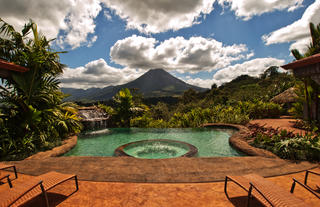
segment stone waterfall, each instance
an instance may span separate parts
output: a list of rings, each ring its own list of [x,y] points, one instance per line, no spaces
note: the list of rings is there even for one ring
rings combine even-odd
[[[95,130],[99,129],[103,129],[107,128],[108,122],[108,121],[110,118],[110,117],[105,111],[100,108],[95,106],[90,106],[92,107],[80,107],[78,113],[81,118],[81,121],[84,127],[84,131]]]

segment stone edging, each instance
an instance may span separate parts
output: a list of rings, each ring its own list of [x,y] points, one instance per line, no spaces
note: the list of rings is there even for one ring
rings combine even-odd
[[[246,139],[250,134],[250,132],[248,128],[244,126],[240,125],[233,124],[215,123],[209,123],[207,124],[202,125],[202,127],[215,127],[219,128],[224,127],[231,128],[235,128],[239,131],[235,133],[229,138],[229,143],[235,148],[240,151],[248,155],[253,156],[258,156],[270,158],[280,158],[271,152],[263,149],[252,147],[254,146],[249,145]]]
[[[175,140],[161,139],[153,139],[151,140],[144,140],[133,142],[128,143],[123,145],[119,147],[114,151],[116,156],[118,156],[135,157],[128,154],[124,151],[125,148],[131,145],[147,143],[154,142],[166,142],[183,145],[187,147],[188,148],[188,152],[180,156],[181,157],[191,157],[195,156],[198,152],[198,150],[195,146],[185,142]]]
[[[67,152],[73,148],[77,143],[77,136],[75,135],[73,136],[71,136],[67,139],[63,141],[61,146],[56,147],[51,150],[46,151],[42,152],[39,152],[25,159],[25,160],[34,159],[42,159],[50,157],[56,157],[66,153]]]

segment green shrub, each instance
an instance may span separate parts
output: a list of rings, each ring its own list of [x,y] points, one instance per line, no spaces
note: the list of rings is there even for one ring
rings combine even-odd
[[[130,125],[132,127],[149,128],[167,128],[168,126],[168,122],[167,122],[162,119],[154,119],[149,115],[145,114],[142,116],[133,118],[132,120],[131,118]]]
[[[130,121],[130,126],[133,127],[148,128],[150,122],[154,120],[146,114],[145,115],[138,117],[132,118]]]
[[[319,138],[317,137],[303,136],[299,136],[299,135],[295,137],[294,138],[282,140],[278,142],[275,143],[273,148],[273,152],[282,158],[294,160],[313,160],[320,161],[320,147]]]
[[[107,114],[113,116],[111,115],[115,115],[115,110],[110,106],[109,106],[102,104],[101,105],[99,102],[98,107],[104,110]]]
[[[279,118],[283,111],[282,107],[278,104],[270,102],[267,102],[257,101],[255,102],[238,102],[238,106],[240,107],[243,112],[248,114],[250,119],[254,119],[271,118]]]
[[[297,160],[320,161],[320,145],[319,136],[314,134],[300,135],[289,132],[285,130],[280,131],[275,129],[269,128],[264,128],[260,126],[256,125],[250,125],[249,127],[252,132],[251,138],[254,138],[253,146],[271,151],[272,152],[281,158],[286,159]]]
[[[169,121],[166,121],[162,119],[153,119],[149,113],[144,114],[143,116],[137,117],[131,120],[131,126],[139,127],[165,128],[163,127],[177,128],[198,127],[206,123],[215,123],[219,122],[239,124],[246,124],[249,120],[248,115],[241,113],[241,110],[238,108],[234,108],[230,106],[227,107],[219,105],[211,108],[206,108],[204,109],[197,107],[186,113],[182,113],[178,112],[173,114]]]

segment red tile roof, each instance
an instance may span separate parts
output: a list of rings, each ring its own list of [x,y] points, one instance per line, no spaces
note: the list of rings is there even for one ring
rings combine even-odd
[[[13,63],[8,62],[1,59],[0,60],[0,70],[15,71],[20,72],[24,72],[29,71],[29,69],[25,67],[18,65],[17,65]]]
[[[287,70],[290,69],[294,69],[303,67],[308,65],[312,65],[318,63],[320,63],[320,54],[315,54],[317,55],[312,55],[312,56],[301,59],[285,65],[281,66],[283,68]]]

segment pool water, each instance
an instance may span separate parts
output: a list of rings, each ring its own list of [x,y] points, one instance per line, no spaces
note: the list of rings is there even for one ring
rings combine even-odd
[[[150,159],[160,159],[178,157],[182,156],[188,152],[189,150],[188,146],[184,146],[183,144],[179,143],[171,143],[165,140],[156,140],[152,142],[149,141],[145,142],[144,141],[140,142],[135,142],[124,148],[124,152],[129,155],[133,157],[139,158]]]
[[[242,154],[231,147],[228,141],[229,137],[236,131],[231,129],[218,129],[220,130],[209,128],[183,128],[175,129],[169,128],[163,129],[129,128],[111,128],[108,133],[104,134],[88,136],[79,136],[77,145],[63,156],[114,156],[114,150],[120,146],[128,143],[142,140],[161,139],[177,140],[178,141],[186,142],[198,148],[198,152],[197,157],[219,157],[242,156]]]

